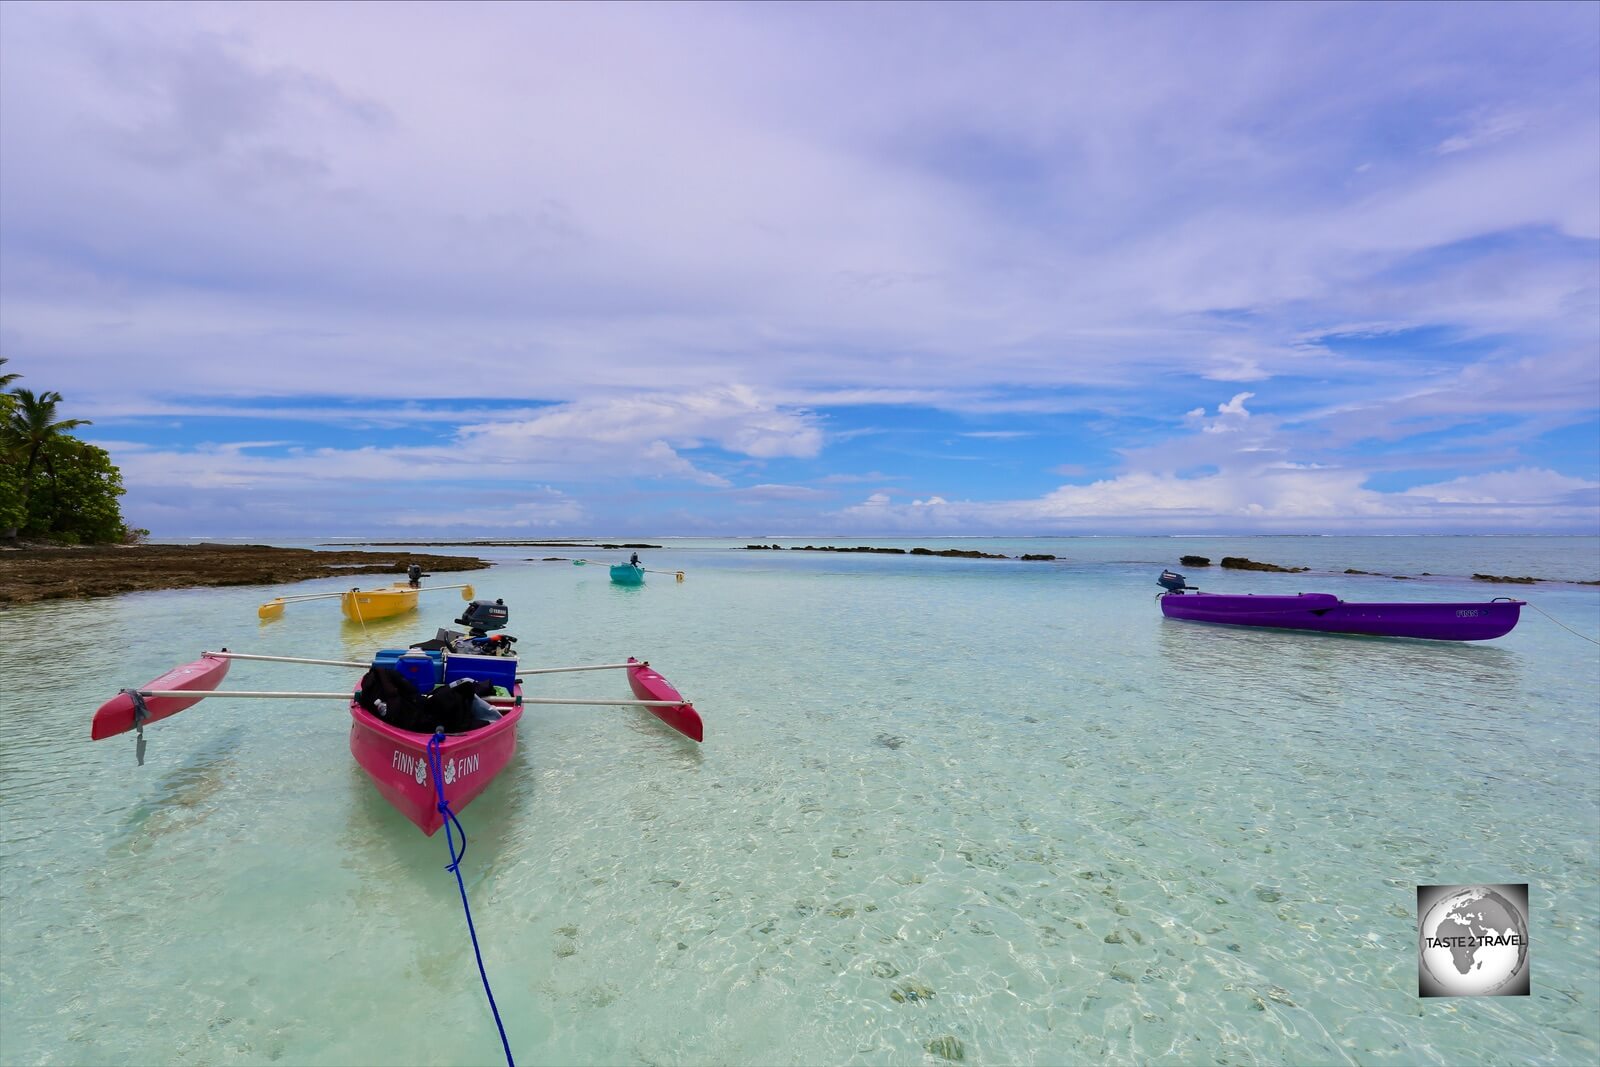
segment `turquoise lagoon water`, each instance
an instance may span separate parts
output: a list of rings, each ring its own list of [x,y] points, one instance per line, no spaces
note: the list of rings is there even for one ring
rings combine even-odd
[[[464,870],[493,988],[519,1063],[579,1064],[971,1064],[1159,1061],[1177,1063],[1580,1063],[1600,1060],[1600,661],[1595,647],[1530,611],[1506,639],[1468,646],[1218,628],[1162,620],[1153,579],[1181,553],[1233,554],[1318,568],[1314,575],[1187,573],[1207,589],[1329,592],[1353,599],[1481,599],[1514,591],[1592,639],[1600,635],[1600,589],[1579,586],[1491,587],[1459,577],[1477,571],[1585,580],[1600,577],[1600,540],[1561,538],[1089,538],[937,543],[1063,556],[1057,564],[732,550],[744,542],[670,541],[644,561],[687,577],[614,588],[603,569],[535,561],[556,549],[491,549],[498,567],[468,576],[481,595],[505,597],[528,666],[648,658],[703,709],[708,740],[698,747],[630,708],[530,709],[514,762],[462,818],[471,837]],[[207,702],[149,729],[147,764],[136,767],[131,737],[89,742],[90,713],[119,686],[141,683],[208,648],[342,658],[428,636],[461,606],[444,591],[419,615],[359,629],[315,601],[263,625],[253,609],[274,591],[257,586],[30,605],[0,612],[4,744],[0,746],[0,1061],[8,1063],[497,1063],[501,1058],[444,851],[384,804],[347,755],[347,713],[338,702]],[[1532,997],[1422,1000],[1417,997],[1415,887],[1424,883],[1531,882]],[[236,663],[233,688],[342,689],[355,678],[339,668]],[[622,678],[605,672],[538,681],[532,694],[625,696]],[[1345,568],[1449,576],[1408,581],[1334,573]]]

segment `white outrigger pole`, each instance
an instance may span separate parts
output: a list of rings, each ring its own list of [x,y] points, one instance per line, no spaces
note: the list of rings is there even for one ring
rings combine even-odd
[[[354,669],[367,669],[373,665],[369,662],[316,659],[310,658],[234,653],[225,649],[217,652],[207,651],[201,655],[217,658],[226,659],[292,663],[346,667]],[[520,669],[518,675],[531,675],[615,669],[622,669],[639,664],[619,663],[581,666]],[[647,665],[649,661],[640,661]]]

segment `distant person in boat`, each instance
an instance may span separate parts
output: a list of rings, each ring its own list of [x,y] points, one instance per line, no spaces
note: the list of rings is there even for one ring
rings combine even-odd
[[[420,587],[420,579],[422,576],[422,569],[419,564],[411,563],[407,569],[407,575],[409,583],[411,587]]]
[[[635,552],[631,554],[630,564],[636,567],[641,566],[638,554]]]

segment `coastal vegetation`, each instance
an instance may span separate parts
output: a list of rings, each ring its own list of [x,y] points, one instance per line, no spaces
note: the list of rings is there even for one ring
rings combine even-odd
[[[37,392],[25,387],[10,388],[22,376],[14,372],[0,374],[0,426],[0,538],[10,541],[21,539],[70,545],[135,542],[149,532],[127,528],[117,499],[124,494],[120,472],[106,451],[72,436],[68,431],[91,424],[88,420],[60,417],[61,393],[49,390]],[[0,371],[8,360],[0,357]]]

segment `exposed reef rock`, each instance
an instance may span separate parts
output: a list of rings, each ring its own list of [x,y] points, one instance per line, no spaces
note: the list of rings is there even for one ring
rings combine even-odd
[[[116,595],[129,592],[202,586],[281,585],[317,578],[377,574],[404,575],[412,562],[432,573],[485,569],[492,564],[469,556],[446,556],[405,552],[323,551],[255,545],[156,545],[0,550],[0,604],[26,603],[43,600]]]
[[[1542,580],[1533,577],[1525,576],[1520,577],[1506,576],[1496,576],[1478,573],[1473,573],[1472,578],[1476,580],[1494,583],[1511,584],[1534,584]]]
[[[1223,557],[1220,564],[1222,568],[1254,571],[1288,573],[1299,573],[1310,569],[1305,567],[1285,567],[1274,564],[1254,561],[1241,557]]]
[[[579,539],[581,540],[486,540],[407,542],[345,542],[329,547],[402,547],[407,546],[430,547],[541,547],[621,549],[660,549],[663,545],[639,543],[602,543]]]
[[[901,548],[869,546],[856,546],[852,547],[834,546],[819,546],[807,545],[803,547],[795,547],[793,551],[807,551],[851,553],[906,554],[906,550]]]
[[[980,559],[1014,559],[1006,554],[989,553],[975,550],[951,549],[936,550],[923,547],[908,549],[893,547],[867,546],[823,546],[808,545],[793,547],[793,551],[888,554]],[[1016,558],[1026,561],[1055,561],[1058,557],[1048,554],[1027,554]],[[780,545],[747,544],[744,549],[760,551],[782,549]]]
[[[1180,557],[1180,565],[1191,567],[1201,567],[1210,566],[1211,562],[1209,557],[1198,556],[1194,555],[1185,555]]]

